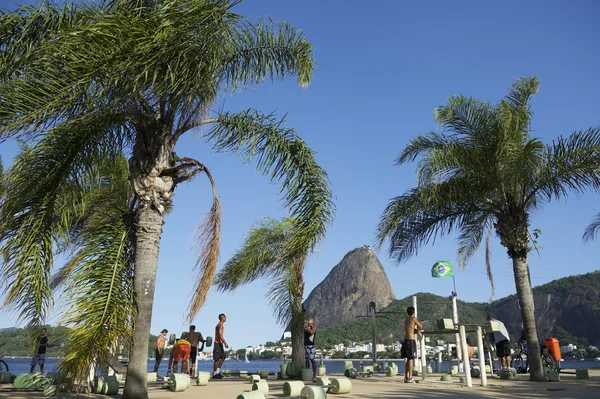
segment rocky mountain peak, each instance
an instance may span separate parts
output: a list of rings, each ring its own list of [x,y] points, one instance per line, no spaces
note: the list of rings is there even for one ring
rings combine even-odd
[[[366,315],[369,302],[374,301],[378,309],[387,306],[396,299],[383,267],[368,245],[350,251],[343,258],[340,263],[335,266],[321,283],[314,288],[304,303],[307,315],[314,318],[319,328],[346,323],[354,320],[356,315]]]

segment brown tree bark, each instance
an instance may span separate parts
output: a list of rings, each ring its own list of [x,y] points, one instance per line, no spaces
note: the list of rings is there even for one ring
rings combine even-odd
[[[304,290],[304,280],[303,276],[304,266],[304,259],[296,263],[295,270],[297,281],[297,289],[295,301],[292,313],[291,327],[292,339],[292,359],[295,369],[297,378],[301,377],[301,370],[305,367],[304,344],[304,315],[302,302]]]
[[[148,399],[147,382],[147,373],[149,337],[150,332],[161,236],[164,219],[163,214],[175,188],[174,177],[161,174],[174,164],[173,144],[169,142],[170,135],[158,132],[137,135],[130,166],[131,181],[138,200],[136,210],[137,219],[135,248],[134,283],[137,310],[133,334],[133,345],[131,349],[126,380],[122,399]]]
[[[517,295],[520,307],[524,330],[527,338],[528,348],[528,362],[530,369],[530,379],[536,381],[544,381],[544,375],[541,361],[539,341],[535,319],[535,308],[532,288],[530,283],[529,272],[527,257],[517,257],[513,258],[513,269]]]
[[[156,277],[158,265],[159,248],[163,222],[163,216],[153,207],[147,206],[138,210],[138,223],[136,235],[136,244],[134,286],[137,302],[137,313],[134,326],[133,339],[133,345],[131,349],[125,385],[123,395],[123,399],[148,399],[147,384],[146,380],[147,374],[149,338],[152,318],[152,314]]]

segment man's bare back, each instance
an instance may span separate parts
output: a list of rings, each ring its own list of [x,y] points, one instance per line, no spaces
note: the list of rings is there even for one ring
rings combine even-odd
[[[202,337],[201,333],[193,331],[189,331],[191,332],[188,332],[188,342],[189,340],[191,346],[194,347],[198,347],[199,342],[202,338]]]
[[[418,321],[414,315],[406,318],[404,322],[404,335],[405,339],[415,340],[415,330],[422,330],[422,326],[420,322]]]

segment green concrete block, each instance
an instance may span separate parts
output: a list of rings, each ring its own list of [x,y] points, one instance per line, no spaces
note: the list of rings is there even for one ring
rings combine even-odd
[[[560,380],[560,376],[558,372],[554,371],[550,371],[546,376],[546,378],[550,381],[555,382],[559,382]]]
[[[589,371],[586,369],[576,369],[576,378],[579,379],[589,379]]]
[[[500,374],[500,378],[504,380],[515,380],[515,375],[509,371],[502,371]]]
[[[440,319],[438,320],[437,321],[437,329],[440,330],[444,330],[448,331],[455,330],[454,324],[452,319]]]
[[[447,382],[452,382],[452,379],[451,375],[445,374],[441,376],[440,381]]]

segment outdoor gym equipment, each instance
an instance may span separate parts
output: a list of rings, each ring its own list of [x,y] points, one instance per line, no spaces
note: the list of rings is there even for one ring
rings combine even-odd
[[[326,399],[327,393],[338,394],[345,394],[350,392],[352,388],[352,384],[350,380],[346,378],[333,378],[321,377],[317,379],[317,386],[306,385],[301,381],[288,381],[283,384],[283,397],[290,399]],[[237,399],[263,399],[269,394],[269,387],[266,380],[259,380],[253,383],[252,391],[248,392],[244,392],[237,396]]]

